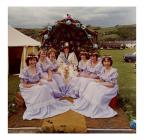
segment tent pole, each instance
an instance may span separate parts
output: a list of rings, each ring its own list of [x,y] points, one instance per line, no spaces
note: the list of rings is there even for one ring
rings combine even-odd
[[[34,46],[32,47],[33,49],[32,48],[33,53],[35,53],[34,50]]]
[[[27,46],[24,46],[24,54],[23,65],[23,69],[25,67],[25,63],[27,52]]]
[[[25,47],[24,45],[22,54],[21,59],[20,72],[20,74],[22,70],[25,66],[26,53],[26,45]]]

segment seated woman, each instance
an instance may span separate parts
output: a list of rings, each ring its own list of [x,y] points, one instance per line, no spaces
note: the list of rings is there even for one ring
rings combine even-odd
[[[56,50],[53,48],[52,48],[48,50],[48,55],[49,61],[48,60],[49,65],[49,68],[52,73],[51,72],[52,78],[55,82],[56,80],[57,85],[57,89],[58,87],[60,92],[55,92],[54,95],[55,98],[59,98],[65,96],[65,91],[64,90],[65,86],[62,75],[61,74],[60,72],[59,74],[58,67],[59,69],[58,64],[56,58]]]
[[[38,57],[39,55],[39,60],[37,64],[38,68],[39,66],[42,72],[43,77],[45,80],[45,81],[49,86],[52,91],[53,92],[51,92],[54,97],[56,96],[54,95],[60,94],[60,91],[56,82],[52,77],[52,70],[51,66],[52,68],[51,62],[47,56],[47,51],[44,49],[40,49],[39,53]]]
[[[26,106],[26,111],[24,112],[23,119],[29,120],[36,119],[42,119],[60,114],[69,110],[69,107],[67,102],[55,100],[52,96],[51,93],[53,91],[49,90],[51,89],[48,84],[44,84],[46,83],[44,79],[42,79],[43,75],[43,73],[40,68],[36,65],[38,61],[38,59],[35,54],[32,53],[27,56],[26,61],[27,66],[28,67],[24,68],[19,77],[20,77],[21,81],[20,86],[20,90],[21,94],[24,99]]]
[[[80,59],[78,66],[79,76],[85,76],[87,70],[88,60],[87,59],[88,53],[83,49],[80,53],[80,57],[81,61]]]
[[[39,60],[37,64],[38,68],[39,66],[41,70],[43,75],[43,78],[48,81],[52,81],[51,72],[49,68],[49,59],[47,57],[47,51],[44,49],[40,49],[39,54],[38,53]]]
[[[117,80],[118,74],[116,69],[112,67],[112,63],[113,63],[112,59],[110,56],[106,56],[102,59],[102,63],[104,67],[102,70],[101,74],[99,75],[99,79],[97,79],[93,82],[90,82],[85,90],[83,94],[83,96],[78,99],[75,100],[71,108],[73,110],[81,114],[91,118],[108,118],[117,115],[117,111],[116,113],[109,105],[109,101],[110,102],[112,98],[116,96],[118,91],[118,87]]]
[[[63,47],[63,52],[60,53],[57,60],[59,65],[60,66],[64,65],[62,64],[70,65],[75,69],[76,69],[78,65],[78,61],[76,56],[74,52],[71,52],[70,54],[69,50],[70,52],[69,47],[70,47],[68,42],[65,42],[64,46]]]
[[[80,77],[76,77],[72,79],[71,83],[69,85],[71,88],[70,87],[71,91],[69,92],[75,92],[73,93],[77,94],[78,97],[81,97],[88,84],[93,81],[95,81],[95,79],[99,78],[99,75],[101,71],[103,66],[101,62],[102,61],[98,61],[98,56],[97,52],[92,52],[90,57],[90,61],[89,59],[88,62],[86,66],[86,70],[84,74]]]
[[[98,78],[99,75],[103,66],[102,65],[101,61],[98,61],[98,53],[94,51],[94,53],[93,51],[90,55],[90,59],[87,67],[87,72],[88,76],[87,74],[88,78],[90,78],[94,79]]]

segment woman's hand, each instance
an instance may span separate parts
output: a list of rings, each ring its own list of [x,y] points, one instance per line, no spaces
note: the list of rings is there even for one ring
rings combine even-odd
[[[40,80],[38,83],[38,85],[43,85],[42,81]]]
[[[90,75],[86,73],[86,74],[83,75],[83,77],[88,78],[90,78]]]
[[[51,81],[52,81],[52,71],[50,69],[48,72],[48,79],[46,80]]]
[[[104,81],[100,79],[96,79],[95,81],[99,83],[105,82]]]
[[[23,87],[26,88],[31,88],[33,85],[32,84],[24,83],[23,82]]]
[[[52,81],[52,78],[50,77],[48,77],[47,81]]]
[[[110,82],[104,82],[103,85],[109,88],[113,88],[114,87],[114,83]]]
[[[80,72],[78,72],[77,75],[77,77],[80,77]]]

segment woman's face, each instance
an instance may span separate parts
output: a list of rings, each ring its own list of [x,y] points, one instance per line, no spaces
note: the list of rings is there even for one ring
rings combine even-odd
[[[111,63],[109,59],[108,61],[107,57],[103,62],[104,67],[110,67],[111,65]]]
[[[97,61],[97,56],[92,54],[91,57],[92,62],[93,61]]]
[[[64,53],[67,53],[65,54],[69,53],[69,48],[64,48]]]
[[[46,58],[47,54],[46,56],[46,51],[41,51],[40,54],[40,58],[44,58],[42,59]]]
[[[55,52],[51,52],[49,56],[51,60],[52,59],[55,59],[56,55],[55,57]]]
[[[36,59],[37,58],[32,58],[30,59],[29,60],[29,66],[35,66],[37,62]]]
[[[81,60],[85,60],[86,59],[86,55],[82,54],[81,56]]]

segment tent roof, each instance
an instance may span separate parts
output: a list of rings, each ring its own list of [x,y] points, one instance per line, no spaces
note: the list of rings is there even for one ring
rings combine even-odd
[[[8,45],[9,47],[22,46],[40,46],[41,44],[41,43],[24,34],[14,28],[10,26],[8,26]]]

